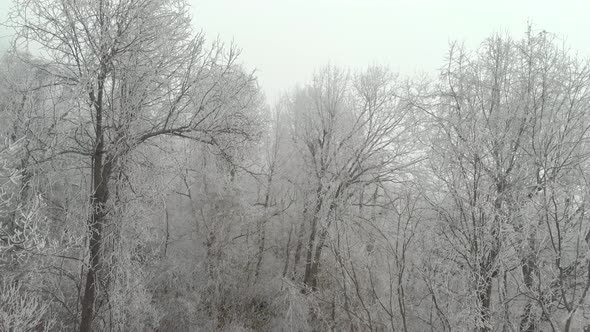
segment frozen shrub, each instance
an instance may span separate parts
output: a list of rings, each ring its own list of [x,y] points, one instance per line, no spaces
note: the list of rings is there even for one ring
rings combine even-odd
[[[49,317],[49,311],[50,305],[38,294],[32,293],[25,289],[22,282],[11,277],[3,279],[0,288],[0,331],[20,331],[24,332],[41,330],[42,331],[48,331],[56,322]]]

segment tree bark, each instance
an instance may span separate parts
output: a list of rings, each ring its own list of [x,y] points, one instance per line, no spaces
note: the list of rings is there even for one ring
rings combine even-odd
[[[266,233],[266,229],[265,225],[269,217],[269,208],[271,189],[273,177],[274,169],[274,165],[272,163],[270,173],[267,178],[267,182],[265,196],[263,206],[264,210],[263,217],[259,219],[257,223],[257,227],[259,246],[257,256],[257,261],[255,269],[255,280],[258,280],[263,259],[265,248]]]
[[[523,313],[521,317],[520,326],[520,330],[524,332],[533,332],[537,330],[537,327],[532,312],[533,304],[530,299],[525,306]],[[524,282],[527,290],[532,290],[533,284],[533,275],[536,270],[536,266],[532,257],[528,256],[522,260],[522,270]]]
[[[101,262],[102,229],[105,218],[107,214],[106,205],[109,196],[108,181],[111,171],[110,161],[104,162],[101,154],[95,156],[95,163],[92,170],[95,189],[91,197],[92,214],[88,221],[90,236],[89,242],[90,260],[87,273],[84,294],[81,305],[82,309],[80,328],[80,332],[91,332],[92,328],[91,324],[94,317],[94,306],[97,295],[97,275],[100,268]]]
[[[103,97],[104,85],[107,69],[103,62],[98,78],[96,96],[93,90],[89,92],[90,99],[93,103],[95,111],[95,126],[96,142],[92,157],[91,179],[92,177],[92,190],[90,198],[91,209],[92,213],[87,222],[90,234],[89,243],[89,249],[90,255],[83,298],[81,302],[81,309],[80,332],[92,332],[92,322],[94,318],[95,306],[97,295],[98,271],[100,270],[101,261],[102,229],[107,212],[106,206],[109,196],[109,190],[108,186],[111,175],[112,158],[105,153],[103,118]]]
[[[322,249],[324,247],[328,232],[329,229],[333,220],[330,217],[335,209],[335,205],[331,205],[330,210],[328,213],[328,221],[319,234],[317,241],[317,244],[314,245],[315,249],[313,253],[313,257],[310,261],[309,270],[306,263],[306,271],[305,278],[304,282],[306,286],[311,287],[312,291],[317,291],[317,277],[319,272]],[[310,252],[308,252],[308,260],[310,256]],[[311,236],[310,239],[311,242]]]
[[[305,266],[304,278],[303,282],[306,287],[312,287],[313,291],[313,280],[315,276],[316,272],[313,270],[316,268],[314,260],[314,250],[316,246],[316,238],[318,225],[320,216],[319,216],[322,206],[323,202],[323,198],[321,197],[322,189],[322,185],[320,184],[316,192],[316,200],[314,208],[311,217],[311,224],[310,233],[307,246]]]
[[[312,283],[313,284],[312,280],[314,279],[315,271],[314,272],[315,265],[313,260],[317,229],[318,216],[316,212],[312,217],[310,234],[307,246],[305,266],[304,279],[304,285],[308,287],[313,287]]]
[[[293,225],[291,225],[288,236],[288,238],[285,251],[285,263],[282,275],[283,278],[285,278],[287,274],[289,266],[290,256],[290,250],[291,240],[293,229]]]
[[[305,221],[302,221],[300,225],[297,237],[297,242],[294,255],[294,259],[292,277],[291,279],[294,280],[296,279],[297,271],[298,265],[299,267],[299,262],[301,259],[301,253],[303,246],[303,241],[305,233]],[[305,208],[303,214],[304,216],[307,214]]]
[[[492,332],[491,323],[491,315],[490,310],[491,302],[492,278],[484,275],[483,280],[483,284],[480,286],[478,286],[477,294],[479,303],[481,307],[481,321],[482,325],[478,329],[478,331],[483,332]]]

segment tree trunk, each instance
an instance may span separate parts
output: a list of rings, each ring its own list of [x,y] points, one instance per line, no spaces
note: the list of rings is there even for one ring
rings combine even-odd
[[[264,254],[265,248],[266,231],[265,226],[267,213],[265,211],[265,216],[264,216],[258,220],[258,226],[257,224],[258,232],[258,247],[257,260],[255,268],[255,282],[257,281],[259,276]]]
[[[315,245],[315,249],[313,257],[308,274],[306,268],[306,274],[305,285],[311,287],[312,291],[317,291],[317,278],[319,270],[322,250],[325,244],[329,228],[330,228],[331,224],[334,219],[329,217],[333,212],[335,208],[335,205],[332,205],[328,214],[328,221],[325,227],[321,231],[318,237],[317,244]]]
[[[293,229],[293,225],[291,225],[288,236],[288,240],[286,246],[286,254],[285,263],[282,275],[283,278],[285,278],[287,274],[289,265],[290,255],[290,250],[291,240]]]
[[[89,243],[89,249],[90,255],[83,298],[81,302],[81,311],[80,332],[92,332],[92,322],[94,318],[95,306],[97,295],[98,272],[101,264],[101,248],[103,231],[102,229],[107,212],[106,205],[108,201],[109,194],[109,190],[108,186],[111,175],[111,168],[113,161],[111,157],[105,153],[105,145],[104,140],[105,134],[103,124],[103,98],[104,86],[107,70],[106,66],[103,62],[98,78],[96,93],[92,89],[89,93],[90,100],[92,101],[96,113],[95,118],[95,129],[96,141],[92,157],[92,164],[91,173],[92,183],[90,200],[91,208],[91,215],[87,222],[90,234]]]
[[[267,183],[264,201],[263,207],[264,207],[263,217],[258,220],[257,227],[259,245],[257,257],[257,261],[255,269],[255,281],[257,281],[259,276],[264,254],[265,249],[266,231],[265,225],[269,217],[269,207],[271,190],[273,175],[274,167],[273,163],[269,176],[267,178]]]
[[[496,193],[498,197],[494,203],[495,213],[491,233],[491,247],[484,258],[480,270],[481,275],[477,280],[476,286],[479,306],[481,310],[481,325],[478,330],[482,332],[488,332],[492,331],[491,322],[491,302],[492,284],[493,278],[497,276],[498,272],[498,268],[494,264],[500,253],[500,232],[502,220],[500,216],[502,205],[502,198],[506,185],[503,179],[496,183]]]
[[[525,306],[524,311],[521,317],[520,326],[520,330],[523,332],[533,332],[537,330],[536,323],[532,312],[533,304],[531,300],[529,300]],[[536,266],[533,259],[530,255],[522,260],[522,270],[524,282],[527,290],[532,290],[533,284],[533,276],[536,270]]]
[[[483,332],[492,332],[491,323],[491,316],[490,309],[491,303],[492,281],[492,277],[488,276],[484,276],[483,280],[479,280],[478,283],[483,283],[477,286],[477,292],[478,300],[480,308],[481,322],[481,326],[476,331]]]
[[[102,227],[107,213],[106,208],[109,194],[108,187],[108,183],[111,171],[111,161],[104,162],[102,152],[95,154],[92,172],[94,185],[94,191],[91,197],[92,215],[88,221],[88,225],[90,234],[89,245],[90,256],[83,299],[81,304],[82,316],[81,314],[80,332],[91,332],[94,315],[94,306],[97,295],[97,275],[100,268],[101,262]]]
[[[317,230],[318,216],[316,212],[312,217],[311,227],[310,234],[307,247],[306,256],[304,278],[304,285],[308,287],[313,287],[313,281],[315,274],[315,270],[314,272],[315,265],[313,260],[314,256],[314,250],[316,239],[315,241]]]
[[[165,235],[164,250],[163,254],[164,258],[167,256],[167,252],[169,243],[170,236],[169,223],[169,214],[168,207],[166,202],[166,198],[164,196],[163,201],[164,202],[165,218],[166,226],[165,231]],[[191,205],[192,205],[192,200],[190,201]]]
[[[316,200],[314,208],[311,217],[311,226],[309,238],[307,246],[305,266],[304,279],[304,286],[313,288],[312,282],[314,278],[315,274],[314,270],[315,266],[314,257],[314,249],[316,246],[316,239],[317,231],[320,215],[319,215],[322,208],[323,203],[323,199],[321,196],[323,187],[320,183],[316,191]]]
[[[297,269],[299,265],[299,262],[301,258],[301,253],[303,245],[303,240],[305,232],[305,221],[302,221],[300,225],[297,237],[297,242],[294,255],[294,259],[292,276],[291,280],[295,280],[297,275]],[[304,217],[306,214],[306,209],[304,209]]]

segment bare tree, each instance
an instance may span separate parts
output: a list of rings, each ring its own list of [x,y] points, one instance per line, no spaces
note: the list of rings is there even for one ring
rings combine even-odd
[[[475,295],[473,299],[478,311],[478,319],[472,323],[479,331],[516,328],[512,321],[510,298],[522,296],[527,299],[518,325],[525,331],[537,330],[541,319],[548,320],[557,328],[542,296],[531,296],[539,293],[539,278],[543,273],[538,260],[543,260],[543,250],[536,228],[547,224],[547,232],[551,233],[556,231],[542,216],[536,222],[530,218],[540,208],[537,204],[540,195],[556,185],[559,178],[584,160],[584,152],[580,149],[586,138],[587,127],[581,110],[586,108],[588,74],[587,67],[554,46],[544,33],[536,35],[529,31],[526,38],[520,42],[496,35],[485,41],[475,54],[469,54],[456,44],[451,47],[447,67],[443,71],[441,86],[432,118],[438,131],[433,140],[432,168],[439,184],[446,190],[434,190],[432,203],[444,223],[440,234],[447,242],[450,261],[464,271],[465,280]],[[493,311],[493,280],[497,280],[501,311]],[[570,214],[561,208],[550,215],[562,221]],[[571,192],[572,185],[560,182],[557,190]],[[554,248],[556,255],[562,255],[564,249]],[[525,287],[514,284],[508,280],[523,282]],[[564,231],[560,241],[572,243],[564,238]]]
[[[498,262],[503,246],[502,230],[509,217],[506,206],[516,177],[511,174],[520,172],[518,168],[524,166],[518,156],[528,119],[526,112],[521,112],[514,95],[509,94],[511,86],[508,78],[513,67],[511,63],[513,49],[510,42],[498,37],[493,37],[483,44],[478,58],[472,59],[462,50],[453,46],[450,53],[448,67],[444,72],[445,85],[441,93],[440,113],[434,116],[440,128],[440,136],[436,136],[434,154],[441,157],[432,164],[442,184],[447,187],[446,199],[451,208],[446,210],[444,200],[435,204],[441,218],[447,223],[442,235],[459,255],[461,263],[469,272],[471,285],[480,317],[475,323],[481,331],[490,331],[492,327],[491,297],[492,279],[496,277],[500,266]]]
[[[559,329],[559,311],[565,310],[564,331],[570,331],[577,311],[586,301],[590,278],[588,260],[580,255],[588,250],[587,235],[589,225],[585,213],[587,195],[586,166],[589,151],[586,146],[590,127],[587,112],[589,105],[590,67],[588,63],[568,54],[567,50],[557,45],[553,36],[546,32],[534,33],[529,29],[527,37],[520,45],[521,52],[526,56],[528,69],[526,101],[533,113],[529,143],[526,150],[532,168],[526,180],[527,198],[524,205],[530,214],[521,218],[535,226],[523,232],[526,236],[526,254],[522,256],[522,270],[527,295],[532,299],[527,305],[522,316],[521,326],[528,326],[528,331],[536,330],[542,321],[548,321],[553,329]]]
[[[408,138],[411,128],[413,119],[410,115],[410,106],[402,101],[403,87],[396,81],[396,77],[385,68],[373,67],[353,77],[344,71],[328,67],[319,72],[314,78],[313,83],[295,95],[292,106],[293,136],[303,158],[309,189],[312,194],[305,218],[309,228],[305,261],[304,284],[313,290],[317,289],[318,284],[317,280],[322,253],[336,209],[346,203],[353,194],[352,188],[376,182],[387,181],[400,176],[402,169],[412,163]]]
[[[129,0],[85,2],[73,0],[53,1],[37,0],[33,1],[17,1],[10,22],[19,30],[14,45],[18,48],[30,45],[48,64],[44,69],[75,92],[71,102],[79,110],[65,118],[75,129],[69,139],[70,145],[64,149],[91,159],[90,178],[93,184],[88,194],[91,211],[88,221],[88,266],[81,306],[80,331],[91,331],[95,313],[94,307],[98,296],[103,228],[109,217],[113,176],[126,155],[136,147],[159,136],[170,135],[188,138],[211,145],[223,143],[223,136],[234,135],[249,138],[251,125],[248,107],[256,97],[257,87],[253,77],[242,70],[235,62],[239,52],[233,47],[226,51],[218,41],[207,49],[203,34],[192,34],[187,4],[183,1],[171,3],[157,0],[133,1]]]

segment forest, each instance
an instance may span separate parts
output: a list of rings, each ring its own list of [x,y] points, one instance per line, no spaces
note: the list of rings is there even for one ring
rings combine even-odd
[[[6,24],[16,30],[10,50],[0,58],[0,331],[443,331],[505,332],[562,331],[590,331],[590,215],[585,214],[590,198],[590,60],[578,55],[553,34],[531,25],[517,38],[497,32],[470,50],[459,42],[451,43],[436,75],[402,76],[386,66],[371,65],[359,70],[320,64],[306,84],[294,87],[271,105],[257,82],[256,71],[241,61],[239,47],[194,30],[187,0],[16,0]]]

